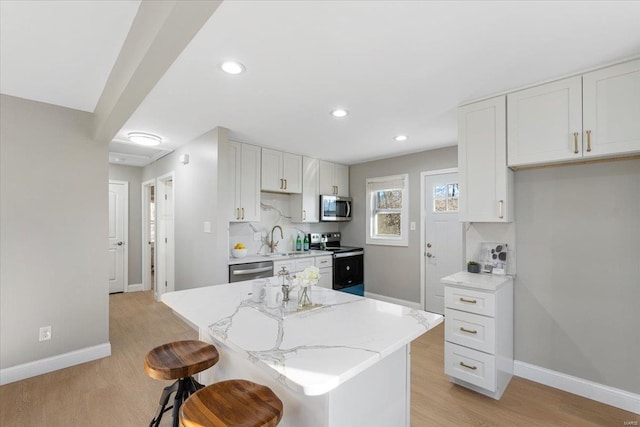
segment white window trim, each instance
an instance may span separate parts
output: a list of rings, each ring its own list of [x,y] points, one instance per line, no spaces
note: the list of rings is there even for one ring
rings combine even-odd
[[[366,192],[365,196],[366,204],[366,244],[373,245],[404,246],[408,246],[409,228],[409,178],[408,174],[390,176],[373,178],[366,179]],[[372,232],[374,219],[372,215],[374,211],[373,201],[374,185],[392,181],[403,181],[402,195],[401,228],[399,237],[391,236],[374,236]],[[397,185],[391,188],[399,188]]]

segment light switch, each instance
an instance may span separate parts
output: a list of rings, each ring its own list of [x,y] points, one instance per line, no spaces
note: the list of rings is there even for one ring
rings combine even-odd
[[[414,221],[410,222],[410,230],[416,230],[416,222],[412,222]]]
[[[206,220],[203,224],[203,231],[206,233],[211,233],[211,222],[207,221]]]

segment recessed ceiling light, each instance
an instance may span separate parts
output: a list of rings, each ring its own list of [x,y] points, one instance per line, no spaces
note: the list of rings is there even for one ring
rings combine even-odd
[[[331,115],[334,117],[338,118],[342,118],[347,116],[349,114],[347,110],[343,109],[335,109],[331,111]]]
[[[398,135],[394,137],[394,140],[399,142],[404,141],[405,141],[409,138],[405,135]]]
[[[220,65],[222,66],[220,66],[222,70],[229,74],[236,75],[241,73],[245,71],[245,68],[241,63],[233,61],[225,61],[225,62]]]
[[[134,143],[145,146],[154,146],[158,145],[162,142],[162,138],[158,136],[151,134],[139,132],[132,132],[127,135],[129,140]]]

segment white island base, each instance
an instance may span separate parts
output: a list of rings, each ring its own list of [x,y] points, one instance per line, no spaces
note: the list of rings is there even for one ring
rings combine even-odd
[[[442,322],[442,316],[393,304],[320,288],[313,289],[312,300],[323,307],[309,312],[283,314],[250,301],[251,282],[241,282],[163,294],[162,301],[199,332],[200,339],[215,345],[220,355],[219,363],[199,375],[200,383],[208,384],[227,379],[246,379],[270,387],[283,402],[284,414],[279,427],[305,427],[410,426],[410,342]]]
[[[204,385],[227,379],[243,378],[270,387],[283,402],[284,415],[278,427],[320,427],[333,426],[337,427],[376,426],[409,426],[410,406],[410,377],[409,344],[395,352],[336,388],[322,395],[310,396],[291,390],[259,366],[245,359],[240,358],[221,343],[213,340],[206,333],[199,336],[202,341],[214,343],[220,354],[219,363],[201,375],[200,380]]]

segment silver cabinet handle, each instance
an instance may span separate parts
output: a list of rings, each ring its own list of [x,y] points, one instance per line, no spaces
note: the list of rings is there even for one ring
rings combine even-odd
[[[502,219],[504,218],[503,212],[503,208],[504,202],[505,201],[501,200],[499,202],[499,218]]]
[[[573,134],[574,138],[574,153],[577,154],[579,153],[578,146],[578,132],[574,132]]]
[[[592,131],[591,130],[587,130],[586,132],[587,138],[587,152],[591,152],[591,135]]]
[[[245,215],[244,212],[244,208],[241,208],[242,216],[241,214],[241,219],[244,219]]]
[[[306,210],[303,210],[303,214],[302,216],[303,218],[301,219],[306,220]]]

